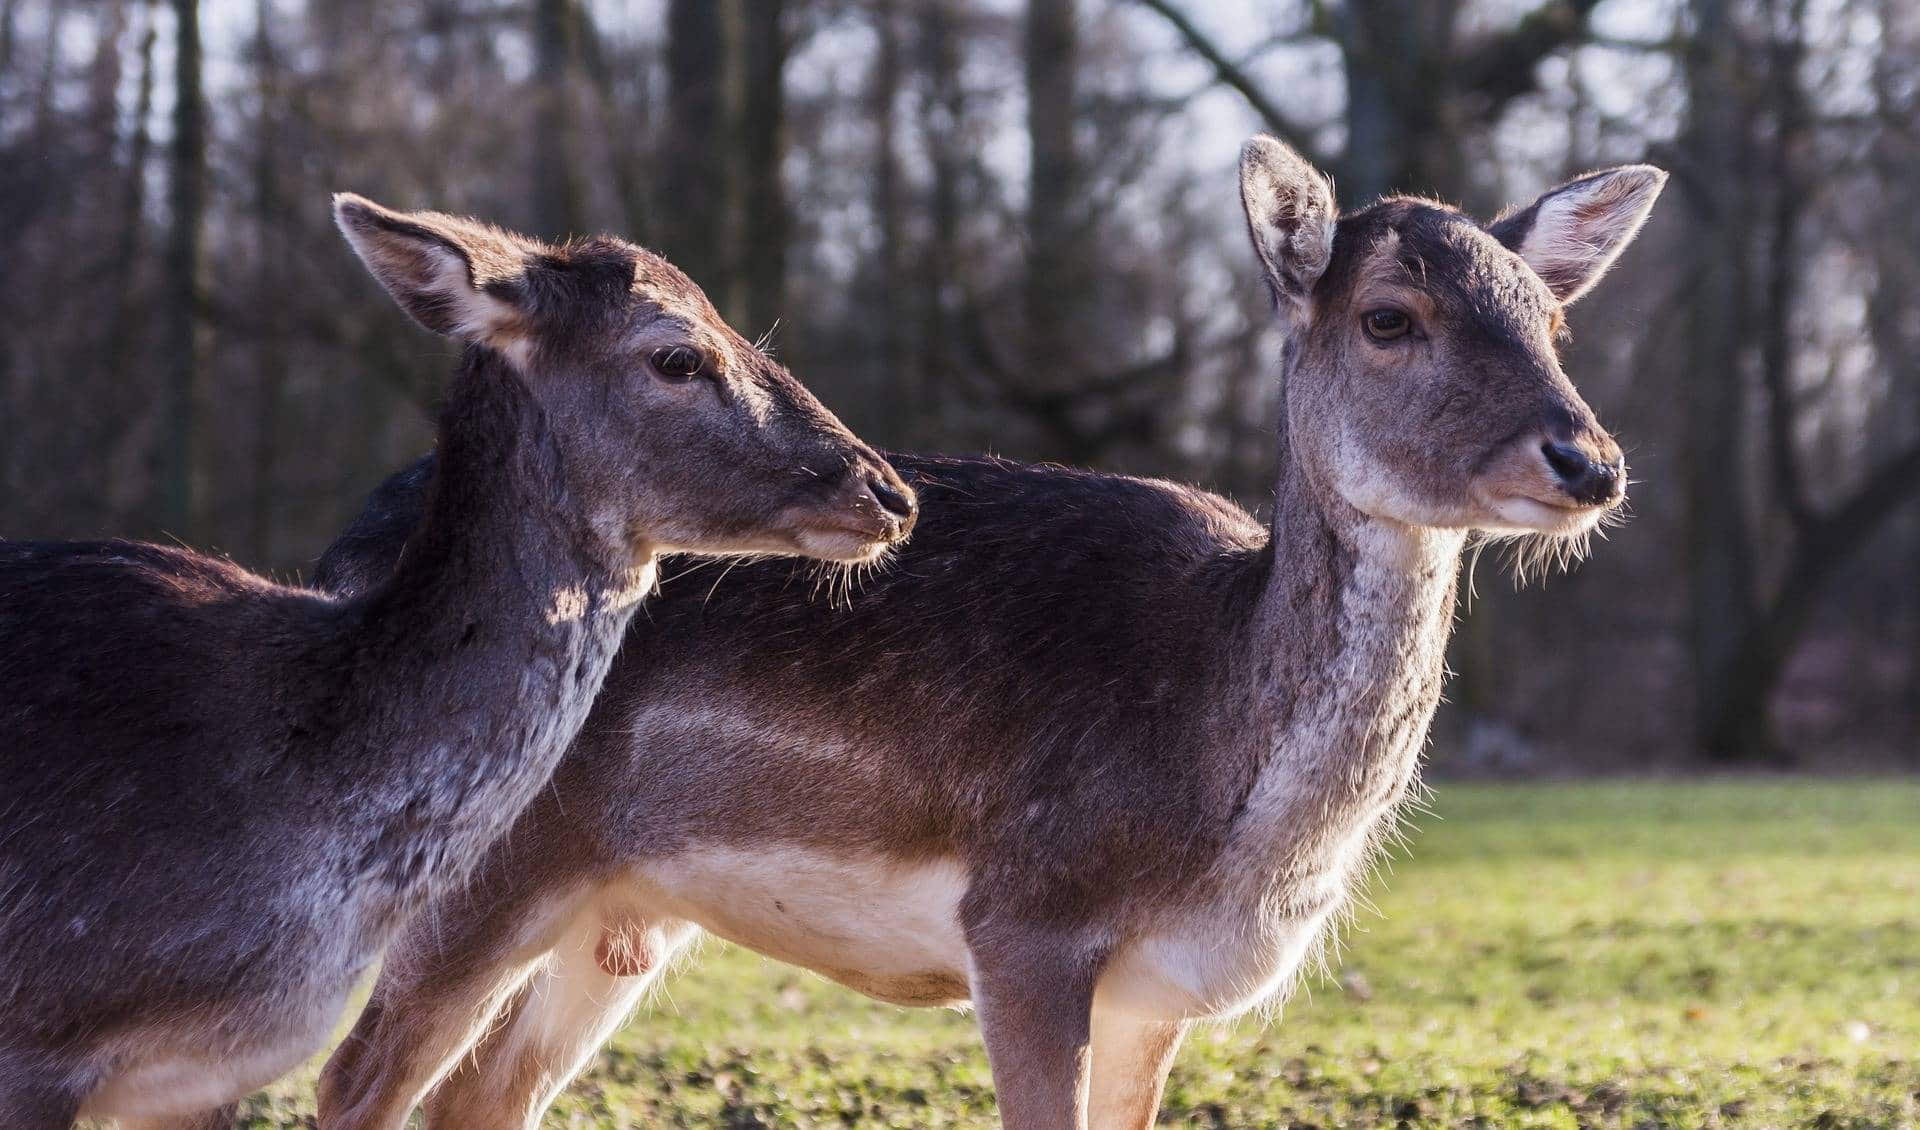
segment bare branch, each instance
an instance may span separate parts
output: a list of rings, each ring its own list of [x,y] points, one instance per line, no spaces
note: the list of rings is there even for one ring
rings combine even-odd
[[[1509,30],[1482,43],[1467,53],[1460,63],[1461,88],[1487,99],[1493,111],[1538,88],[1537,64],[1558,51],[1585,38],[1589,16],[1600,0],[1550,0],[1527,14]]]
[[[1213,68],[1218,81],[1239,93],[1262,119],[1267,128],[1315,164],[1325,166],[1327,162],[1312,141],[1309,131],[1283,113],[1244,69],[1233,61],[1175,5],[1167,0],[1136,0],[1168,22],[1191,49]]]

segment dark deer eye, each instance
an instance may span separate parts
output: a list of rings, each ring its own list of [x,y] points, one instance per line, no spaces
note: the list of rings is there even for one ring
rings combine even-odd
[[[1392,309],[1379,309],[1367,313],[1363,318],[1364,327],[1369,337],[1378,342],[1387,342],[1403,337],[1411,331],[1412,325],[1411,319],[1403,311]]]
[[[706,366],[706,358],[697,348],[681,345],[657,349],[651,354],[650,364],[658,375],[670,381],[687,381],[700,375]]]

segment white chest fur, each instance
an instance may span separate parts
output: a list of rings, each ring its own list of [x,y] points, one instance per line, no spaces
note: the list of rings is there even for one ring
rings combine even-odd
[[[1284,996],[1317,944],[1332,910],[1332,906],[1302,915],[1243,914],[1233,910],[1180,923],[1135,941],[1115,955],[1097,987],[1097,1007],[1149,1020],[1182,1020],[1232,1017]]]
[[[1285,998],[1303,967],[1315,956],[1334,916],[1347,904],[1351,887],[1365,869],[1374,830],[1390,809],[1382,804],[1320,842],[1320,851],[1285,856],[1292,879],[1276,882],[1273,831],[1248,822],[1257,832],[1231,847],[1225,863],[1235,879],[1115,955],[1099,987],[1099,1005],[1144,1018],[1167,1020],[1230,1017]]]

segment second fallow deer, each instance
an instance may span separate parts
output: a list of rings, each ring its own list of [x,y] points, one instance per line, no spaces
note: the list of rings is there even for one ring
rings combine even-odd
[[[325,1070],[320,1107],[326,1130],[397,1130],[420,1099],[434,1128],[528,1127],[678,949],[702,929],[895,1003],[974,1004],[1009,1130],[1140,1130],[1151,1125],[1168,1067],[1186,1027],[1281,998],[1330,927],[1413,780],[1441,687],[1460,553],[1474,532],[1577,542],[1623,499],[1622,453],[1564,375],[1555,349],[1563,308],[1592,285],[1643,223],[1665,175],[1640,165],[1575,179],[1489,227],[1432,201],[1394,197],[1340,218],[1326,179],[1275,140],[1255,139],[1242,155],[1241,190],[1254,245],[1287,331],[1279,466],[1270,528],[1220,497],[1162,482],[992,460],[895,457],[925,506],[915,541],[841,608],[810,599],[785,565],[758,565],[667,593],[650,608],[650,647],[621,658],[588,727],[543,794],[464,890],[442,901],[397,947],[360,1022]],[[382,575],[407,538],[429,467],[393,479],[323,571],[348,589]]]
[[[62,1130],[80,1116],[116,1116],[124,1126],[217,1126],[222,1107],[321,1049],[386,942],[439,887],[454,886],[539,788],[578,731],[663,552],[793,554],[868,563],[901,539],[914,518],[910,490],[793,379],[728,328],[686,276],[652,254],[610,238],[553,248],[451,216],[392,212],[357,197],[338,199],[336,220],[373,275],[424,326],[468,343],[440,425],[439,478],[420,503],[422,525],[388,578],[350,600],[271,583],[220,559],[145,543],[0,543],[0,1128]]]

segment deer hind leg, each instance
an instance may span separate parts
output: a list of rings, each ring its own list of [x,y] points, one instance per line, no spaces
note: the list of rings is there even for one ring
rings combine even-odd
[[[1144,1020],[1095,1006],[1092,1025],[1088,1123],[1089,1130],[1148,1130],[1154,1125],[1165,1083],[1186,1026],[1184,1022]]]
[[[324,1068],[319,1087],[319,1125],[327,1130],[400,1130],[428,1090],[483,1036],[512,996],[541,963],[592,894],[585,884],[547,885],[499,867],[419,916],[392,951],[364,1012]]]
[[[619,890],[610,887],[606,898],[590,901],[575,918],[563,938],[509,1007],[507,1018],[426,1100],[426,1126],[448,1130],[536,1128],[544,1111],[614,1032],[681,947],[695,935],[696,927],[680,919],[649,918],[623,901]]]

